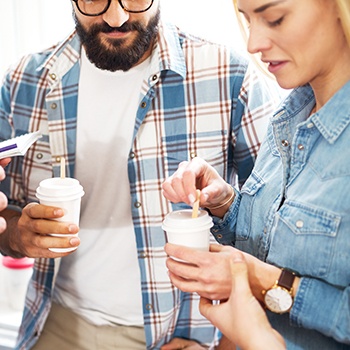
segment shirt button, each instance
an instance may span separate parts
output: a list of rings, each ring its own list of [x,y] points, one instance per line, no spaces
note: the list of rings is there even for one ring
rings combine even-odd
[[[146,304],[146,309],[148,310],[152,310],[153,309],[153,305],[151,304]]]
[[[191,152],[190,154],[190,158],[193,159],[193,158],[197,157],[197,156],[196,152]]]
[[[141,203],[137,201],[137,202],[134,203],[134,207],[136,208],[140,208],[141,207]]]
[[[52,103],[50,107],[52,108],[50,109],[56,109],[57,108],[57,104],[56,103]]]
[[[308,123],[307,125],[307,129],[308,127],[309,129],[314,127],[314,124],[312,123]]]
[[[304,146],[301,144],[299,144],[298,147],[299,150],[304,150]]]
[[[61,159],[61,157],[56,157],[56,162],[59,163],[60,163]]]
[[[223,238],[222,234],[218,234],[217,237],[218,239],[222,239]]]
[[[282,140],[281,144],[282,142],[282,146],[287,147],[289,146],[289,144],[288,140]]]
[[[129,156],[131,159],[135,158],[135,153],[134,152],[130,152]]]
[[[302,220],[298,220],[296,223],[296,227],[298,228],[302,228],[304,226],[304,222]]]
[[[158,79],[157,75],[153,75],[152,78],[153,81],[156,81]]]
[[[143,253],[140,253],[139,257],[143,259],[147,258],[148,256],[149,255],[145,252],[141,252]]]
[[[141,104],[141,108],[146,108],[147,104],[146,102],[142,102]]]
[[[43,154],[42,153],[38,153],[36,156],[37,159],[42,159],[43,158]]]
[[[50,76],[52,80],[56,80],[57,77],[55,73],[51,73],[53,74],[50,74]]]

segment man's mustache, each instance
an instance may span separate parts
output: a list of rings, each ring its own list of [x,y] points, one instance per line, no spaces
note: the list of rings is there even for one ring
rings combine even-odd
[[[123,33],[131,31],[142,31],[144,28],[138,23],[129,22],[125,22],[122,26],[118,27],[112,27],[107,24],[108,23],[98,24],[94,25],[92,29],[89,31],[96,33],[101,32],[105,33],[118,32],[123,32]]]

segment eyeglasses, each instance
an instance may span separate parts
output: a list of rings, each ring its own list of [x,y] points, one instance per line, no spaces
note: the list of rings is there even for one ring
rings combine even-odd
[[[112,0],[71,0],[75,2],[78,9],[83,15],[88,16],[98,16],[104,14],[109,8]],[[140,13],[145,12],[149,10],[153,4],[154,0],[118,0],[119,3],[123,10],[132,13]]]

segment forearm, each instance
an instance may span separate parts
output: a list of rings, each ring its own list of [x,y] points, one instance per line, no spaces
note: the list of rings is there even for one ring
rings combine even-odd
[[[294,305],[290,312],[290,316],[292,324],[306,328],[316,330],[325,335],[329,336],[342,343],[350,344],[350,320],[348,316],[350,311],[350,287],[344,288],[339,288],[319,280],[310,278],[301,278],[298,292],[294,300]]]
[[[0,251],[3,255],[7,255],[16,258],[22,258],[24,255],[19,252],[19,247],[16,246],[14,238],[18,233],[18,221],[20,217],[20,212],[14,210],[6,209],[0,213],[5,219],[7,223],[7,227],[5,231],[0,234]]]

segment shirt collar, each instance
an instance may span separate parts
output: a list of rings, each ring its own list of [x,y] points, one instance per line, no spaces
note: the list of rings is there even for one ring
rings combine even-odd
[[[323,107],[310,118],[311,120],[318,129],[325,139],[331,144],[335,142],[340,136],[350,123],[350,82],[347,82]]]
[[[311,86],[307,85],[294,89],[281,106],[281,108],[274,114],[274,121],[278,122],[285,119],[293,118],[297,118],[299,122],[307,125],[311,122],[315,125],[323,137],[331,144],[335,142],[350,123],[350,101],[349,97],[350,93],[350,80],[318,111],[309,118],[309,115],[315,103],[315,98]]]
[[[165,23],[161,21],[159,25],[159,32],[158,39],[151,56],[151,70],[156,73],[160,71],[170,70],[182,76],[183,80],[185,77],[187,72],[185,59],[183,51],[181,47],[181,35],[178,28],[173,25]],[[37,70],[46,69],[50,72],[55,72],[54,75],[61,77],[68,72],[71,67],[80,59],[81,43],[78,35],[73,31],[66,39],[56,46],[45,62]]]

